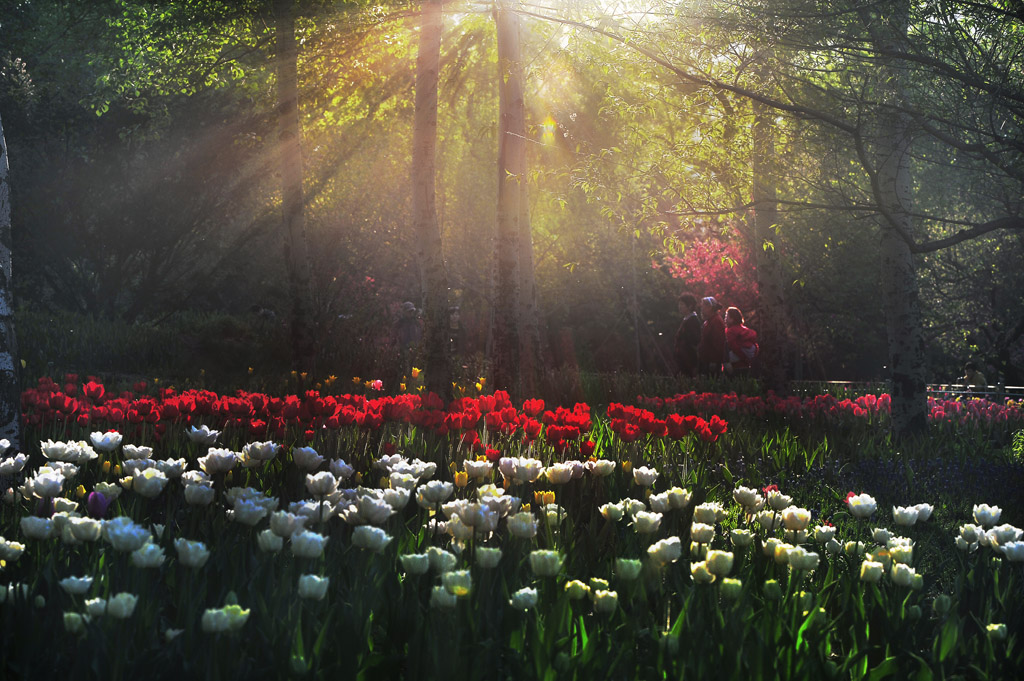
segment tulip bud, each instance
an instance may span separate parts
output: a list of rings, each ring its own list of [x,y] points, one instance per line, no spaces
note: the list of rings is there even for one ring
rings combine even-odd
[[[608,590],[600,590],[593,593],[593,605],[595,613],[610,613],[616,610],[618,603],[618,596],[617,592]]]
[[[919,605],[913,605],[908,608],[907,613],[907,619],[912,622],[918,621],[922,616],[922,611]]]
[[[667,656],[674,656],[678,653],[680,645],[680,637],[666,632],[659,641],[660,648],[664,651]]]
[[[1004,624],[996,624],[995,623],[987,625],[987,633],[990,639],[994,641],[1005,641],[1007,637],[1007,626]]]
[[[310,668],[307,660],[300,656],[296,655],[292,655],[290,662],[290,668],[293,674],[300,676],[307,674]]]
[[[449,592],[442,586],[434,586],[431,591],[430,604],[431,607],[448,609],[449,608],[454,608],[457,602],[457,596]]]
[[[590,588],[582,582],[578,580],[573,580],[566,583],[564,589],[570,600],[580,600],[586,597],[590,591]]]
[[[781,600],[783,595],[781,587],[777,580],[767,580],[763,586],[765,596],[768,600],[777,601]]]
[[[953,604],[952,598],[946,594],[940,594],[933,600],[933,608],[936,614],[940,616],[943,616],[949,613],[952,608]]]
[[[693,580],[696,584],[712,584],[716,579],[716,575],[709,570],[706,562],[703,561],[691,563],[691,573]]]
[[[749,530],[741,529],[735,529],[730,532],[730,542],[737,548],[744,548],[751,545],[753,539],[753,535]]]
[[[720,586],[722,597],[727,600],[734,601],[740,598],[742,594],[742,580],[731,578],[724,578]]]
[[[515,608],[524,611],[536,606],[538,599],[538,593],[536,589],[525,587],[512,594],[510,605]]]
[[[617,558],[615,565],[615,572],[616,576],[625,581],[631,581],[636,579],[639,575],[642,568],[642,564],[640,560]]]
[[[865,582],[876,583],[881,579],[884,567],[881,563],[867,560],[861,564],[860,579]]]
[[[83,615],[75,612],[64,612],[63,617],[64,625],[67,632],[74,635],[79,635],[85,632],[85,626],[89,619],[87,615]]]
[[[706,560],[707,568],[713,574],[717,576],[722,576],[726,575],[731,571],[734,560],[733,553],[719,550],[711,550],[707,552]]]

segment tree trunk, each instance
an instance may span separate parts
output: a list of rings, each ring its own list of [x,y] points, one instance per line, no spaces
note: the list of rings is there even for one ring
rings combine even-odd
[[[925,378],[925,354],[915,261],[911,248],[914,231],[910,169],[909,165],[912,140],[911,119],[900,109],[905,100],[905,75],[894,60],[886,60],[882,62],[883,103],[878,120],[878,137],[875,148],[877,173],[876,198],[883,214],[881,236],[881,277],[884,311],[888,336],[888,351],[891,376],[891,405],[893,434],[900,440],[927,430],[927,390]],[[882,54],[905,51],[909,8],[907,0],[897,0],[893,11],[887,14],[882,27],[876,34],[877,47]]]
[[[491,384],[494,389],[508,390],[518,396],[517,371],[519,364],[520,262],[521,182],[525,181],[525,152],[516,148],[525,144],[525,118],[518,16],[502,2],[495,11],[497,33],[499,90],[498,189],[493,296],[491,367]]]
[[[777,192],[774,178],[776,161],[774,112],[762,103],[754,100],[753,105],[754,120],[752,132],[753,216],[754,249],[759,293],[758,324],[761,375],[766,388],[785,393],[788,371],[786,340],[785,302],[779,242],[775,231],[778,220]]]
[[[289,314],[293,364],[299,371],[312,371],[314,355],[311,316],[311,275],[304,221],[303,168],[301,145],[301,128],[298,107],[297,47],[295,39],[294,0],[274,0],[274,11],[277,49],[277,70],[279,141],[279,160],[282,183],[282,208],[285,260],[288,273],[290,306]]]
[[[424,296],[425,327],[424,332],[425,364],[425,386],[446,401],[451,397],[452,368],[448,334],[449,328],[448,285],[439,223],[436,210],[435,177],[437,126],[437,100],[442,24],[442,0],[423,0],[422,15],[416,75],[412,162],[413,210],[421,283]]]
[[[10,208],[9,167],[7,148],[0,119],[0,439],[6,439],[16,449],[20,449],[19,413],[20,401],[19,362],[14,328],[12,286],[12,228]]]
[[[535,397],[538,392],[539,368],[541,364],[541,345],[539,304],[537,296],[533,255],[532,226],[529,213],[528,194],[528,183],[525,176],[526,170],[526,146],[525,139],[520,146],[523,157],[519,163],[523,169],[524,176],[520,183],[519,256],[520,297],[518,310],[520,361],[519,367],[521,395],[524,399]]]

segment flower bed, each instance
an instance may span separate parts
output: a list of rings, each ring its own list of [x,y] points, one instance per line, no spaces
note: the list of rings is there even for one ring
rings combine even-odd
[[[40,448],[0,454],[0,481],[8,491],[0,508],[0,612],[4,672],[21,676],[198,675],[220,678],[277,678],[308,673],[342,678],[677,678],[684,674],[715,678],[1009,677],[1024,661],[1018,640],[1024,620],[1019,604],[1024,553],[1020,530],[1004,522],[1001,510],[978,502],[966,517],[934,500],[910,497],[883,509],[869,490],[837,493],[820,484],[799,497],[762,480],[769,460],[747,462],[744,477],[733,452],[767,417],[872,421],[885,411],[885,399],[800,401],[693,394],[592,410],[587,404],[549,409],[538,399],[515,405],[502,392],[444,403],[431,396],[213,394],[207,391],[109,394],[97,381],[62,386],[46,380],[23,397],[27,431]],[[969,416],[1003,428],[1021,413],[967,404]],[[949,427],[970,425],[958,416]]]

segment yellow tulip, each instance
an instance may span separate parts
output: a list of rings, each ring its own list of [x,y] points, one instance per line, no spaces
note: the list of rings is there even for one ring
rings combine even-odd
[[[457,487],[462,488],[466,487],[468,483],[468,473],[464,471],[459,471],[454,474],[454,483]]]

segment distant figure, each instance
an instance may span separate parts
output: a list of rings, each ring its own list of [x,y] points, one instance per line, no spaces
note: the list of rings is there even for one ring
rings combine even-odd
[[[266,322],[272,322],[276,320],[276,314],[274,310],[269,308],[265,308],[258,304],[253,304],[249,309],[249,313],[261,321]]]
[[[463,343],[460,308],[457,304],[449,307],[449,323],[448,327],[449,343],[449,349],[452,357],[460,357],[463,353]]]
[[[967,385],[970,388],[986,388],[988,384],[986,378],[980,371],[976,363],[972,361],[968,361],[964,366],[964,376],[959,379],[960,383]]]
[[[402,304],[399,312],[399,316],[393,327],[393,337],[401,359],[401,365],[404,375],[408,376],[411,372],[413,356],[422,336],[422,327],[418,311],[414,303],[407,301]]]
[[[684,319],[676,332],[674,344],[674,353],[678,369],[678,373],[690,377],[695,377],[698,372],[698,348],[701,338],[701,322],[697,310],[698,306],[696,297],[689,293],[682,293],[678,299],[678,308]]]
[[[725,314],[725,331],[727,350],[727,369],[731,370],[740,369],[749,369],[759,350],[756,331],[744,325],[744,319],[741,311],[735,307],[729,307]]]
[[[710,296],[701,299],[701,315],[704,320],[698,351],[698,360],[701,373],[713,376],[721,373],[725,357],[726,342],[724,321],[719,313],[723,306]]]

